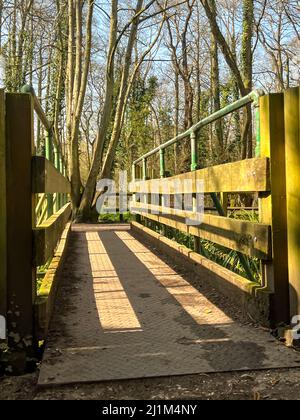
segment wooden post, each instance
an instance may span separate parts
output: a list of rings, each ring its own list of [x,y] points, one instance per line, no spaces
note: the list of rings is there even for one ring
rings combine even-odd
[[[0,316],[3,316],[6,320],[7,300],[7,290],[6,267],[7,262],[6,260],[7,256],[6,231],[7,227],[6,204],[6,149],[5,124],[5,94],[3,90],[0,90]]]
[[[137,176],[137,168],[135,164],[133,164],[132,167],[132,181],[133,183],[136,182]],[[134,219],[137,223],[141,223],[141,216],[137,214],[136,214],[134,218]],[[132,197],[133,203],[136,203],[137,201],[137,194],[135,193],[133,193]]]
[[[224,216],[227,217],[228,215],[228,210],[229,198],[229,194],[227,193],[222,192],[220,195],[220,201],[224,211]]]
[[[36,271],[33,267],[33,231],[35,211],[34,194],[32,194],[32,180],[31,163],[34,146],[33,100],[30,94],[6,94],[6,128],[7,150],[7,282],[8,304],[8,329],[9,347],[19,354],[22,361],[26,362],[26,355],[31,354],[33,347],[34,326],[33,319],[33,306],[36,295]]]
[[[68,194],[63,194],[63,205],[67,204],[68,200]],[[63,174],[66,179],[67,177],[67,172],[65,164],[63,162]]]
[[[59,149],[56,145],[54,148],[54,163],[55,167],[59,172],[60,170],[60,156]],[[56,214],[60,209],[61,207],[60,204],[60,194],[58,193],[56,193],[56,199],[54,209]]]
[[[166,170],[165,153],[165,149],[161,149],[160,152],[160,178],[162,179],[166,177]],[[166,205],[165,198],[163,194],[160,194],[159,197],[159,205],[164,208]],[[161,232],[163,236],[166,236],[167,230],[166,232],[166,227],[165,225],[161,225]]]
[[[197,133],[193,132],[191,134],[191,170],[192,172],[197,170],[198,168],[198,161],[199,157],[198,148],[198,144],[196,134]],[[193,237],[194,245],[194,250],[197,254],[201,252],[201,241],[199,237],[195,236]],[[197,195],[196,193],[193,193],[192,197],[193,203],[193,213],[197,213],[198,210]]]
[[[59,170],[62,175],[63,173],[63,165],[62,152],[60,149],[59,164]],[[60,193],[59,196],[59,209],[61,209],[64,205],[65,204],[64,201],[64,195]]]
[[[286,190],[285,138],[284,121],[284,94],[271,94],[260,98],[260,105],[261,139],[261,155],[270,158],[271,194],[260,194],[260,222],[272,225],[272,245],[273,251],[272,260],[262,265],[263,273],[263,285],[269,290],[274,293],[271,304],[271,325],[275,325],[281,322],[289,322],[289,303],[288,270],[287,233]]]
[[[45,157],[51,162],[53,162],[53,157],[52,138],[51,134],[48,130],[46,133],[45,148]],[[53,194],[47,194],[47,217],[50,218],[53,214],[53,204],[54,198]]]
[[[300,88],[289,89],[285,93],[285,127],[286,149],[286,164],[287,198],[287,213],[288,235],[288,254],[289,272],[290,306],[290,318],[296,315],[300,315],[300,121]]]

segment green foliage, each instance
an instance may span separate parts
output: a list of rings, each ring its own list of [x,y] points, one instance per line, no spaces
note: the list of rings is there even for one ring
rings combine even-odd
[[[38,267],[37,272],[37,292],[38,292],[41,286],[47,272],[52,261],[52,259],[49,261],[43,266]]]
[[[107,223],[107,224],[114,223],[120,223],[120,214],[105,214],[99,216],[99,222],[104,224]],[[132,215],[130,213],[127,213],[123,214],[123,222],[126,223],[130,223],[132,219]]]
[[[249,279],[241,263],[237,252],[209,241],[201,239],[201,255],[220,265],[225,268],[234,272],[245,278]],[[194,249],[194,241],[193,236],[185,234],[175,229],[169,227],[165,227],[165,233],[166,237],[174,241],[191,249]],[[261,282],[261,276],[260,261],[255,258],[251,258],[246,256],[253,275],[256,281],[259,283]],[[253,222],[258,222],[258,216],[257,212],[250,212],[242,210],[234,215],[235,218],[242,220],[247,220]],[[155,222],[148,222],[148,227],[157,232],[162,233],[162,225]]]
[[[149,148],[149,144],[152,144],[153,138],[153,134],[151,124],[148,123],[149,121],[151,110],[151,105],[153,100],[157,94],[158,82],[156,77],[151,77],[147,80],[142,79],[142,77],[138,77],[135,82],[130,96],[127,108],[123,133],[117,151],[116,160],[120,169],[125,170],[125,169],[129,170],[131,166],[131,162]]]

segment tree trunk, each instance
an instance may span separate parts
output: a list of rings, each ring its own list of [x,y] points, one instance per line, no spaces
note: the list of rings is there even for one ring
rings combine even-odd
[[[139,22],[139,17],[136,17],[133,21],[129,38],[127,48],[122,76],[120,91],[118,99],[117,107],[113,130],[111,139],[108,148],[103,166],[101,173],[101,179],[107,178],[111,176],[112,167],[115,155],[115,151],[119,140],[124,119],[124,112],[128,98],[128,83],[130,68],[132,60],[132,54],[135,43],[136,40]],[[141,11],[143,4],[143,0],[138,0],[137,4],[136,13],[137,15]]]
[[[213,107],[213,112],[217,112],[221,109],[220,92],[220,84],[219,65],[218,48],[218,44],[217,40],[212,33],[211,44],[211,84]],[[215,132],[214,135],[216,148],[215,153],[213,153],[217,163],[224,163],[224,155],[223,132],[222,121],[221,119],[215,122],[214,127]],[[216,7],[215,0],[211,0],[211,7],[214,15],[216,18]]]
[[[68,127],[68,131],[70,150],[70,168],[72,192],[72,199],[73,215],[76,216],[78,208],[80,204],[81,196],[81,181],[79,155],[79,145],[80,123],[86,91],[91,56],[92,34],[92,24],[94,4],[93,0],[88,0],[88,7],[86,23],[86,33],[85,52],[83,53],[82,42],[83,36],[82,32],[83,22],[82,10],[84,2],[81,0],[75,0],[75,7],[73,7],[72,0],[69,0],[69,48],[72,48],[71,52],[69,51],[68,69],[69,73],[68,80],[68,88],[69,96],[68,100],[69,106]],[[70,66],[74,64],[75,61],[75,75]],[[76,37],[74,37],[75,23],[76,21]],[[75,47],[75,59],[72,53]],[[84,54],[84,64],[83,61],[83,56]]]
[[[106,75],[106,89],[103,112],[101,123],[99,127],[92,164],[81,201],[78,216],[78,220],[88,220],[90,216],[93,198],[95,193],[97,179],[102,162],[103,154],[108,128],[110,123],[113,104],[114,76],[115,49],[117,38],[118,16],[118,0],[112,0],[111,16],[110,23],[110,36],[108,56]]]
[[[246,92],[245,93],[247,94],[251,92],[253,87],[253,65],[252,48],[252,44],[254,21],[254,9],[253,0],[244,0],[243,5],[243,24],[242,47],[242,71],[244,84]],[[244,114],[244,118],[243,141],[243,148],[242,159],[253,157],[253,145],[252,122],[252,115],[251,104],[245,108]]]

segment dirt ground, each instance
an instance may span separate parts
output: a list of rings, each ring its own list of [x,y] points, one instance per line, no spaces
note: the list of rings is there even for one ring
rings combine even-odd
[[[240,373],[230,373],[186,376],[180,377],[134,380],[109,383],[88,384],[77,386],[67,386],[44,389],[38,389],[36,385],[38,373],[21,377],[8,377],[0,378],[0,400],[145,400],[172,400],[177,399],[182,400],[186,399],[203,400],[300,400],[300,368],[291,370],[280,370]]]

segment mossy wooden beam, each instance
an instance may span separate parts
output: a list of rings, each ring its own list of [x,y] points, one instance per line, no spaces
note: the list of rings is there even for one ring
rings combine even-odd
[[[58,286],[59,278],[62,269],[68,243],[69,236],[71,229],[71,223],[67,223],[56,251],[39,290],[35,305],[35,319],[36,335],[39,340],[46,340],[48,329],[52,315]]]
[[[23,361],[31,354],[34,347],[33,306],[36,294],[36,270],[32,267],[33,252],[32,248],[33,238],[32,228],[35,220],[35,197],[32,191],[32,182],[31,160],[34,149],[34,136],[33,103],[31,96],[20,94],[6,94],[6,119],[7,165],[7,265],[8,323],[9,347],[24,355]]]
[[[290,296],[290,317],[300,314],[300,101],[300,87],[286,90],[284,97],[285,101],[285,125],[286,165],[287,205],[288,243],[288,256],[289,274]]]
[[[136,208],[135,211],[142,216],[149,219],[178,230],[186,234],[189,234],[212,242],[247,255],[268,261],[271,257],[271,230],[269,225],[253,223],[247,221],[231,219],[212,215],[204,215],[202,224],[198,226],[191,226],[187,225],[185,219],[176,216],[151,214],[140,209]]]
[[[33,192],[38,194],[43,193],[51,194],[60,193],[67,193],[67,194],[71,192],[71,187],[70,183],[55,167],[52,163],[45,158],[38,156],[34,156],[32,159],[32,178]]]
[[[135,222],[131,223],[133,233],[140,239],[144,240],[154,246],[158,251],[168,255],[173,259],[178,266],[182,265],[193,270],[200,278],[204,279],[206,284],[210,283],[212,287],[226,295],[232,300],[236,302],[243,312],[251,316],[251,318],[256,320],[261,324],[269,327],[269,315],[270,300],[272,296],[269,291],[261,289],[260,284],[250,281],[210,260],[186,247],[159,234]]]
[[[288,275],[287,225],[286,190],[285,137],[284,110],[284,94],[272,94],[264,96],[260,100],[261,151],[261,156],[270,158],[271,194],[260,194],[260,222],[272,225],[272,261],[263,264],[263,286],[274,292],[271,310],[271,319],[274,326],[279,323],[284,322],[289,322],[289,298]]]
[[[6,316],[7,301],[7,260],[6,262],[7,254],[7,246],[6,239],[7,229],[6,206],[6,148],[5,125],[5,95],[3,90],[0,90],[0,316]]]
[[[51,217],[44,223],[38,227],[34,229],[34,266],[42,266],[46,264],[53,256],[58,243],[64,230],[66,225],[70,218],[71,214],[71,206],[68,202],[59,212],[55,214]]]
[[[143,192],[142,189],[148,188],[148,190],[154,193],[163,193],[163,187],[167,185],[169,190],[170,194],[178,194],[188,192],[182,188],[187,180],[191,180],[191,191],[188,193],[195,193],[200,192],[196,181],[204,181],[204,193],[225,192],[263,192],[270,191],[269,160],[265,158],[257,158],[206,168],[157,181],[157,187],[153,187],[151,181],[139,182],[133,182],[130,189],[132,193]],[[181,180],[181,186],[175,183]]]

